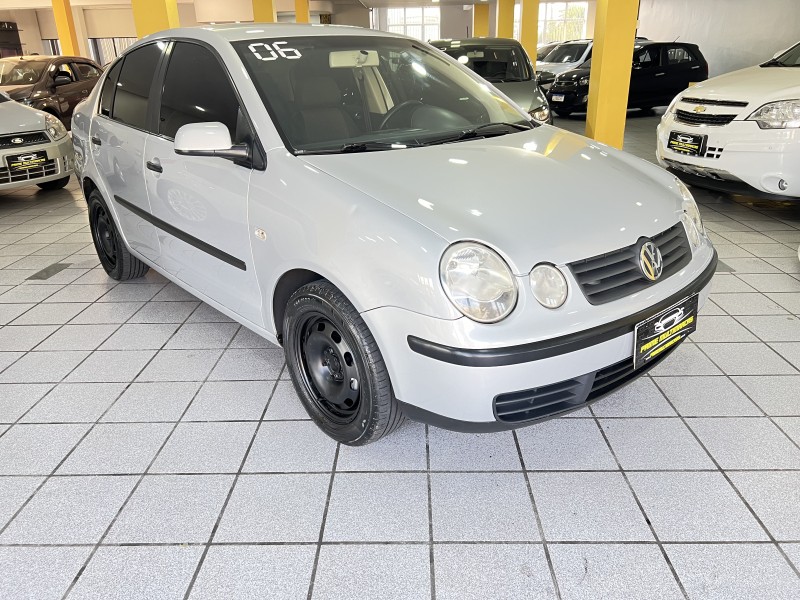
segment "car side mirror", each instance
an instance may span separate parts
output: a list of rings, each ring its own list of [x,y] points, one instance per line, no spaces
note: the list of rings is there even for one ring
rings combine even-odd
[[[72,78],[64,72],[58,72],[54,77],[54,86],[58,87],[69,84],[73,82]]]
[[[180,155],[218,157],[238,162],[246,162],[251,160],[251,150],[249,145],[245,144],[233,145],[228,127],[219,122],[205,122],[203,123],[191,123],[183,126],[177,131],[174,142],[175,153]]]

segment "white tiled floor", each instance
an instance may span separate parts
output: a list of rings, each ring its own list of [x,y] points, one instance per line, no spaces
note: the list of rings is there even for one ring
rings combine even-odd
[[[391,438],[363,449],[339,446],[322,435],[306,417],[287,379],[281,352],[152,272],[140,281],[116,284],[99,268],[86,226],[85,205],[74,183],[63,192],[41,193],[32,188],[0,196],[0,598],[271,598],[494,599],[800,599],[800,264],[795,253],[800,239],[800,206],[695,191],[722,262],[696,335],[651,374],[578,414],[511,433],[465,436],[409,422]],[[626,149],[652,161],[657,116],[630,114]],[[67,267],[44,281],[27,279],[55,262]],[[584,122],[574,117],[557,123],[581,132]]]

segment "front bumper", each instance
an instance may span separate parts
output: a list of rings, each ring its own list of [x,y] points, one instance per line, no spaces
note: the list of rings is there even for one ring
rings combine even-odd
[[[59,179],[70,176],[73,172],[74,166],[74,153],[71,139],[68,135],[58,141],[12,148],[3,148],[0,152],[0,190],[9,190]],[[42,152],[46,152],[47,160],[43,167],[17,173],[9,172],[7,158],[13,156],[31,152]]]
[[[657,130],[657,156],[659,163],[691,184],[715,190],[780,200],[800,200],[800,129],[762,130],[754,121],[736,120],[725,126],[691,125],[677,121],[674,114],[668,113],[662,119]],[[689,156],[667,148],[669,134],[674,131],[708,136],[701,156]]]
[[[581,112],[587,110],[587,103],[588,89],[584,90],[580,90],[562,91],[556,86],[548,91],[547,98],[550,104],[552,110],[560,112]],[[558,101],[553,99],[562,96],[564,100]]]
[[[397,308],[387,307],[366,312],[362,314],[381,348],[392,378],[395,393],[408,417],[449,429],[465,431],[490,431],[516,428],[576,410],[594,401],[641,374],[645,370],[633,371],[633,340],[636,324],[694,293],[700,293],[700,305],[707,298],[717,261],[716,253],[712,251],[710,261],[699,270],[695,270],[689,282],[642,310],[638,310],[614,320],[563,336],[508,347],[466,348],[435,342],[410,332],[427,331],[435,335],[429,318]],[[495,408],[499,398],[511,395],[529,395],[532,399],[545,389],[556,390],[569,385],[571,396],[568,401],[550,404],[533,419],[514,423],[499,420]],[[457,322],[450,322],[449,329],[458,329]]]

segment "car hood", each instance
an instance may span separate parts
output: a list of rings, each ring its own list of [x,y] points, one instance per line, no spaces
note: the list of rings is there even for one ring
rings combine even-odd
[[[556,75],[572,69],[579,65],[579,62],[553,63],[541,62],[537,62],[536,69],[538,73],[547,72]]]
[[[427,147],[352,154],[312,155],[300,157],[303,161],[387,205],[440,235],[448,241],[479,240],[503,252],[516,274],[527,273],[538,262],[547,261],[560,264],[597,255],[633,244],[642,236],[652,236],[677,223],[681,200],[672,176],[653,165],[577,135],[549,126],[542,126],[530,131],[483,139]]]
[[[697,84],[690,88],[684,95],[691,97],[698,97],[704,99],[738,101],[746,101],[750,103],[748,113],[767,102],[786,99],[794,99],[800,97],[800,67],[764,67],[756,66],[743,69],[713,78]]]
[[[0,86],[0,91],[6,92],[13,100],[19,100],[27,98],[31,95],[34,85],[30,84],[26,85],[8,85]]]
[[[542,106],[547,103],[539,88],[535,80],[514,82],[496,83],[492,84],[507,96],[516,104],[525,111],[529,111]]]
[[[14,101],[7,101],[0,103],[0,135],[18,133],[41,130],[45,129],[45,114],[40,111],[31,108]]]

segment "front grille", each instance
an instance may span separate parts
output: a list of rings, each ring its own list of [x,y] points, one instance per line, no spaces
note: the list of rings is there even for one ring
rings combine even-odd
[[[688,97],[684,97],[680,100],[686,103],[702,105],[728,106],[733,107],[744,107],[748,106],[748,102],[744,101],[717,100]]]
[[[15,148],[45,143],[50,141],[44,132],[34,132],[15,135],[8,135],[0,136],[0,149]],[[15,143],[11,140],[22,140]]]
[[[718,114],[698,113],[686,111],[678,109],[676,112],[676,119],[677,121],[693,125],[702,125],[723,126],[732,122],[736,117],[736,115],[726,114]]]
[[[558,80],[554,82],[552,89],[553,91],[560,90],[572,90],[578,88],[578,83],[575,81],[558,81]]]
[[[723,152],[723,147],[706,147],[705,157],[711,159],[719,159]]]
[[[550,417],[566,411],[575,410],[612,392],[639,376],[643,370],[650,369],[665,359],[680,345],[680,343],[653,359],[638,370],[634,370],[634,361],[631,357],[592,373],[537,388],[498,395],[494,400],[494,412],[498,421],[517,424]]]
[[[638,243],[622,249],[572,263],[568,265],[588,301],[594,305],[604,304],[627,296],[646,288],[654,283],[645,278],[639,268]],[[652,241],[660,250],[663,261],[663,270],[659,281],[665,279],[679,271],[691,260],[691,252],[683,224],[679,222],[669,229],[653,237]]]
[[[40,167],[14,173],[10,173],[8,168],[0,168],[0,184],[32,180],[56,174],[58,173],[58,165],[56,159],[50,159]]]

